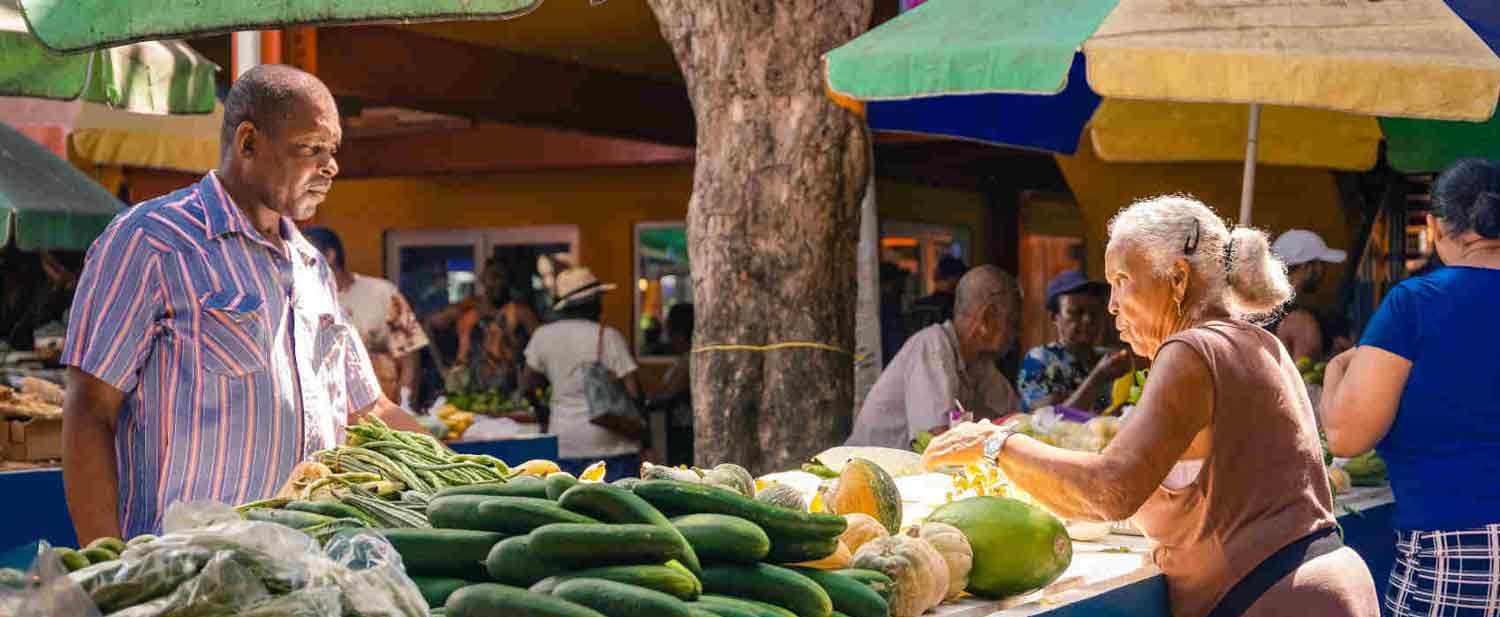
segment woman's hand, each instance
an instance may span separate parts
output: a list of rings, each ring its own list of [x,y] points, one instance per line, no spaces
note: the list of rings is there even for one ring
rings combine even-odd
[[[987,439],[1001,431],[1003,427],[992,424],[988,419],[977,422],[966,422],[953,427],[935,436],[924,451],[922,458],[923,470],[931,471],[943,466],[954,465],[963,466],[984,460],[984,444]]]

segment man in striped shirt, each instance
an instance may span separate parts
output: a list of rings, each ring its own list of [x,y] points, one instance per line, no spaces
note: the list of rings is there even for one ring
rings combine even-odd
[[[119,215],[91,247],[75,297],[63,358],[69,367],[64,421],[64,480],[69,509],[81,544],[102,536],[126,537],[159,531],[166,506],[177,501],[212,500],[233,504],[270,497],[306,455],[341,442],[347,423],[369,412],[400,428],[420,430],[414,420],[381,395],[362,344],[344,320],[330,268],[292,223],[313,216],[339,170],[334,157],[341,139],[340,118],[330,92],[315,77],[285,66],[260,66],[239,77],[227,96],[219,168],[192,186],[136,206]]]

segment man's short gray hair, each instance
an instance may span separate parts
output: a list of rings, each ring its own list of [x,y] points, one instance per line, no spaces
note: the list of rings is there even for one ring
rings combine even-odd
[[[982,265],[970,269],[960,280],[957,286],[954,313],[955,317],[966,315],[970,311],[981,309],[990,304],[1006,303],[1012,308],[1019,308],[1021,297],[1021,290],[1014,276],[995,265]]]

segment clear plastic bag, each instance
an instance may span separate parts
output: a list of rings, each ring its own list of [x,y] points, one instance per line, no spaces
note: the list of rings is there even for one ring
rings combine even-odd
[[[44,551],[37,567],[49,574],[33,578],[54,581],[46,594],[33,589],[14,593],[0,586],[0,617],[14,615],[76,617],[196,617],[235,615],[247,617],[428,617],[429,611],[416,585],[406,576],[399,554],[383,537],[373,533],[340,534],[325,548],[304,533],[278,524],[242,520],[229,508],[215,504],[176,504],[167,512],[166,533],[152,541],[128,547],[118,560],[96,564],[67,575],[51,550]]]
[[[13,569],[4,577],[6,584],[0,586],[0,617],[25,616],[35,616],[100,617],[100,613],[87,593],[71,579],[61,561],[46,542],[38,542],[35,546],[36,556],[27,572],[18,577]]]

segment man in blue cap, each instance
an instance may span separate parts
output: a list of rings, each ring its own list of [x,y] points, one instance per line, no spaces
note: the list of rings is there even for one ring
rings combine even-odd
[[[1061,405],[1085,411],[1101,411],[1107,407],[1109,390],[1115,380],[1129,373],[1132,368],[1131,355],[1125,351],[1113,351],[1098,347],[1108,327],[1107,303],[1110,291],[1108,284],[1090,280],[1080,271],[1069,271],[1056,276],[1047,287],[1045,300],[1057,337],[1056,341],[1030,350],[1022,360],[1018,378],[1019,391],[1024,409],[1031,410],[1054,405]]]

